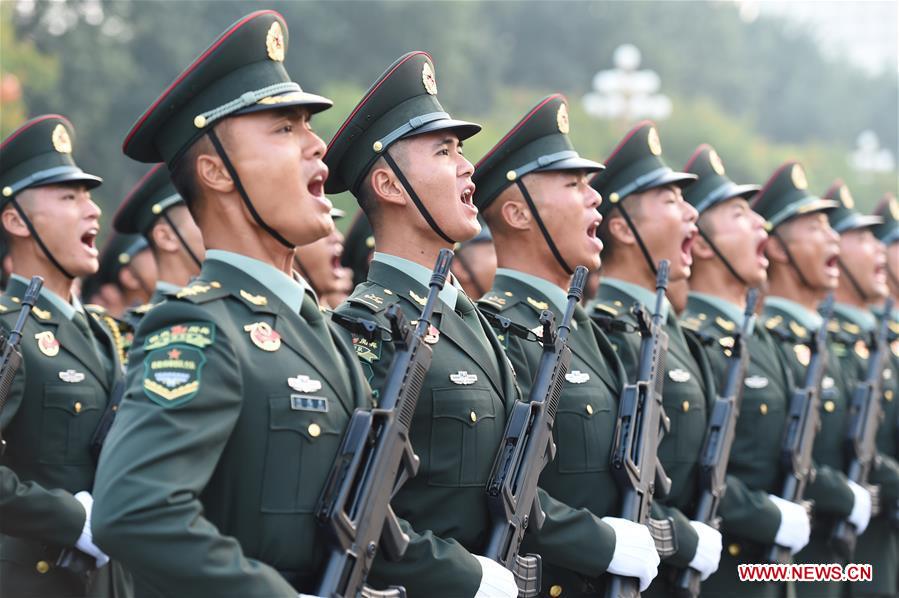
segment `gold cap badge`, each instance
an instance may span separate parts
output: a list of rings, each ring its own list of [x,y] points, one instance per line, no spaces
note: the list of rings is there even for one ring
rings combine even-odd
[[[650,127],[647,139],[649,148],[652,154],[657,156],[661,155],[662,151],[660,139],[657,131],[655,127]]]
[[[268,56],[272,61],[283,62],[285,55],[285,50],[283,32],[279,21],[274,21],[270,27],[266,36],[266,47]]]
[[[72,153],[72,142],[67,130],[62,124],[57,124],[52,133],[51,137],[52,145],[57,152],[67,154]]]
[[[725,169],[720,157],[714,149],[711,149],[708,156],[709,161],[710,165],[715,173],[722,176],[725,174]]]
[[[564,134],[568,134],[570,130],[570,126],[569,117],[568,111],[566,103],[562,102],[559,107],[556,118],[558,128],[560,132]]]
[[[899,221],[899,202],[896,198],[892,198],[888,201],[889,209],[893,219]]]
[[[839,190],[839,197],[841,202],[846,208],[850,209],[854,209],[855,205],[854,200],[847,186],[842,185]]]
[[[808,182],[804,170],[800,164],[794,164],[791,171],[791,179],[794,186],[798,189],[804,190],[808,188]]]
[[[424,87],[428,94],[433,95],[437,95],[437,87],[435,73],[429,61],[425,61],[422,68],[422,80]]]

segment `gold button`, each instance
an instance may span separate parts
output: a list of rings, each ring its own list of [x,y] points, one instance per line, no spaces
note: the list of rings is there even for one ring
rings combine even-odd
[[[614,204],[618,202],[620,198],[618,193],[612,192],[608,197],[609,201]]]
[[[727,548],[728,552],[732,557],[737,557],[740,553],[740,547],[738,544],[734,543],[727,546],[729,547]]]
[[[49,571],[50,567],[47,561],[42,560],[37,562],[35,568],[38,573],[43,574],[47,573]]]
[[[152,206],[151,211],[154,215],[159,215],[162,211],[162,206],[158,203],[157,203]]]
[[[311,423],[308,427],[307,432],[308,430],[309,435],[314,438],[319,436],[321,434],[321,430],[320,426],[316,423]]]
[[[477,416],[475,412],[471,410],[470,415],[470,419],[472,422],[476,422],[477,420]]]
[[[552,598],[558,598],[562,593],[562,587],[558,585],[554,585],[550,587],[549,593]]]
[[[373,151],[378,152],[378,153],[382,151],[383,147],[383,145],[381,141],[375,141],[373,144]]]
[[[892,390],[886,390],[884,393],[884,398],[888,401],[892,401],[894,394]]]
[[[75,414],[76,413],[80,413],[80,412],[82,409],[82,403],[80,402],[75,402],[74,407]]]
[[[383,292],[388,295],[392,295],[393,293],[393,291],[389,289],[384,289],[384,291]]]
[[[113,412],[117,412],[118,408],[118,405],[113,405],[111,408],[111,409]]]
[[[768,411],[768,407],[766,403],[762,403],[759,408],[762,415],[766,415]]]
[[[211,283],[210,281],[210,286],[217,289],[221,287],[221,284],[217,281],[212,281]]]
[[[207,123],[207,119],[202,115],[197,115],[194,119],[194,126],[197,128],[203,128],[205,127]]]
[[[685,413],[689,411],[689,409],[690,405],[688,400],[684,400],[682,404],[682,409]]]
[[[509,170],[506,174],[506,177],[508,181],[515,181],[517,177],[517,173],[513,170]]]
[[[835,405],[833,401],[829,400],[824,403],[824,408],[826,412],[830,413],[834,411],[835,409]]]
[[[592,415],[594,411],[592,405],[588,404],[586,406],[586,411],[588,415]]]
[[[513,293],[508,291],[507,290],[504,294],[509,297],[512,297],[513,295]],[[559,586],[554,586],[557,587]]]
[[[9,186],[5,186],[2,191],[2,195],[5,197],[10,197],[13,193],[12,188]]]

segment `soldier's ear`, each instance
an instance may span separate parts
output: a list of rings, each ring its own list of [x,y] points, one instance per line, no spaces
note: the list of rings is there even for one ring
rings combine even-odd
[[[614,212],[606,216],[606,225],[609,235],[615,244],[628,245],[635,245],[636,239],[631,228],[628,225],[624,218],[618,215]]]
[[[7,205],[0,215],[0,222],[2,222],[3,232],[4,236],[9,237],[26,238],[31,236],[29,229],[25,224],[20,215],[11,205]]]
[[[407,203],[406,193],[396,174],[387,165],[383,160],[378,160],[372,168],[368,176],[371,191],[374,197],[377,201],[398,206],[405,206]]]
[[[516,198],[510,197],[504,193],[496,201],[501,203],[499,210],[503,221],[507,227],[513,230],[528,230],[532,227],[533,219],[532,214],[524,202]],[[520,195],[516,187],[516,192]]]
[[[712,260],[716,258],[716,256],[711,248],[702,235],[697,235],[691,249],[691,253],[694,259]]]
[[[171,227],[168,223],[160,219],[152,227],[150,234],[152,241],[152,245],[161,251],[169,253],[174,253],[179,251],[181,247],[180,243]]]
[[[785,250],[784,245],[786,238],[782,235],[772,235],[770,237],[768,242],[765,247],[765,253],[770,262],[775,263],[785,264],[789,262],[789,259]]]

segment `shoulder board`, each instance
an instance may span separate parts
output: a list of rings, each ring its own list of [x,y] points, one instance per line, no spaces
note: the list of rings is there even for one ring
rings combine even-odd
[[[601,303],[595,303],[594,308],[595,312],[602,312],[602,314],[614,317],[616,317],[619,315],[619,311],[614,307]]]
[[[702,325],[702,321],[698,318],[694,316],[690,316],[680,321],[681,327],[687,330],[690,330],[694,332],[698,332]]]
[[[166,293],[167,297],[175,299],[188,301],[197,304],[201,304],[230,295],[230,291],[223,288],[221,284],[217,281],[207,281],[197,280],[178,290]]]
[[[511,292],[505,291],[490,291],[477,301],[478,304],[490,307],[500,312],[505,310],[520,302],[520,298],[515,297]]]
[[[134,313],[140,315],[144,315],[152,309],[157,304],[153,303],[146,303],[136,307],[131,310]]]
[[[0,295],[0,314],[17,312],[21,307],[20,300],[16,297],[12,297],[8,295]]]
[[[729,333],[734,331],[737,326],[734,322],[728,319],[719,316],[715,318],[715,324],[722,330]]]
[[[100,315],[105,315],[107,312],[106,308],[100,305],[96,304],[84,304],[83,306],[86,312],[93,314]]]
[[[549,304],[547,301],[529,296],[526,296],[526,303],[533,309],[539,313],[550,308]]]
[[[347,300],[350,304],[361,306],[365,308],[373,313],[377,313],[384,310],[391,304],[395,302],[397,296],[393,291],[371,284],[366,284],[360,286]],[[410,295],[409,299],[417,303],[417,298]]]

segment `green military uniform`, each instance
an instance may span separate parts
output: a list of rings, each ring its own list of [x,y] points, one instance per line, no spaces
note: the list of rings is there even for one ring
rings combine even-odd
[[[199,277],[144,316],[136,335],[128,371],[126,395],[98,466],[94,533],[98,543],[130,565],[140,585],[166,596],[286,596],[314,590],[328,544],[313,512],[352,411],[369,405],[369,394],[352,349],[329,327],[306,284],[265,263],[227,250],[208,251]],[[158,99],[130,133],[124,147],[129,157],[148,162],[172,162],[219,118],[246,111],[299,104],[314,112],[326,108],[331,102],[306,93],[290,80],[282,64],[287,42],[286,24],[278,12],[258,11],[235,23]]]
[[[697,462],[707,422],[707,406],[716,396],[709,363],[696,343],[685,336],[670,305],[666,300],[665,329],[669,336],[663,397],[664,408],[671,421],[670,431],[659,444],[659,458],[672,482],[669,494],[653,501],[653,518],[672,520],[676,551],[661,560],[664,567],[645,595],[669,595],[674,591],[670,584],[676,568],[686,567],[695,555],[699,537],[689,523],[695,506]],[[632,195],[667,185],[687,186],[696,179],[696,175],[673,171],[663,160],[658,134],[653,124],[647,121],[635,126],[605,162],[607,168],[592,179],[591,184],[604,198],[599,210],[606,218]],[[631,381],[636,374],[639,358],[640,335],[636,333],[636,320],[630,310],[635,303],[642,303],[649,313],[655,308],[655,292],[621,280],[603,277],[591,315],[606,331]],[[648,255],[647,260],[655,265],[655,259]],[[631,227],[638,238],[636,227]]]
[[[540,478],[540,486],[554,497],[572,507],[585,508],[597,516],[619,515],[619,492],[610,470],[610,456],[618,407],[617,399],[626,378],[622,366],[604,333],[592,324],[586,312],[578,305],[575,311],[569,339],[572,358],[557,412],[553,434],[557,449],[555,459],[546,466]],[[581,158],[574,149],[568,136],[570,126],[566,98],[556,93],[544,99],[513,127],[477,165],[473,179],[476,185],[475,204],[483,213],[509,185],[520,184],[532,214],[540,218],[539,212],[527,190],[527,175],[533,172],[573,171],[590,173],[603,169],[601,164]],[[548,281],[524,272],[499,268],[493,286],[477,303],[482,311],[500,315],[529,330],[540,331],[539,316],[544,309],[552,310],[557,326],[567,306],[566,292]],[[595,594],[602,591],[604,577],[584,577],[564,560],[552,561],[550,554],[544,554],[542,583],[544,592],[552,596]],[[542,353],[541,345],[496,329],[518,376],[519,385],[524,395],[528,393]],[[606,543],[593,547],[591,556],[597,561],[608,563],[612,560],[616,542],[614,532]],[[570,267],[562,260],[548,231],[542,228],[545,241],[563,269],[570,271]],[[523,550],[534,551],[536,543],[527,538]]]
[[[811,539],[807,547],[794,556],[794,561],[801,563],[836,563],[838,559],[827,543],[833,521],[850,515],[855,499],[843,473],[846,463],[843,441],[848,415],[849,395],[840,372],[840,364],[835,352],[831,351],[821,389],[821,427],[816,437],[813,455],[816,471],[815,480],[807,487],[805,498],[814,501]],[[816,331],[823,323],[820,316],[797,303],[782,297],[769,296],[764,303],[763,324],[777,339],[781,359],[791,368],[794,384],[803,385],[811,351],[809,347]],[[753,209],[764,217],[771,235],[777,235],[777,227],[796,216],[830,210],[837,206],[836,202],[811,195],[807,190],[807,180],[801,165],[795,162],[787,162],[776,171],[753,201]],[[799,596],[839,596],[843,584],[830,582],[795,584]]]
[[[899,502],[899,466],[895,458],[895,451],[888,452],[896,443],[895,408],[883,393],[891,389],[884,387],[879,401],[884,410],[884,418],[878,427],[878,457],[869,475],[868,483],[879,486],[879,500],[882,507],[880,515],[873,517],[866,530],[858,539],[853,562],[871,563],[874,570],[874,579],[861,585],[850,584],[852,596],[894,596],[897,592],[897,575],[899,571],[899,537],[890,522],[893,511],[889,507]],[[837,302],[834,309],[834,317],[830,331],[833,350],[839,359],[847,390],[851,393],[857,383],[866,376],[868,356],[872,348],[871,342],[879,327],[877,318],[868,310]],[[879,216],[867,216],[856,211],[854,200],[847,186],[841,181],[836,181],[823,196],[839,202],[840,206],[828,214],[832,228],[840,233],[861,229],[872,229],[884,222]],[[852,291],[861,292],[852,273],[843,267],[841,274]],[[893,373],[888,365],[883,372],[886,377],[882,384],[889,385]]]
[[[757,326],[746,342],[749,362],[743,382],[741,406],[727,471],[727,489],[718,509],[725,548],[718,571],[701,584],[703,596],[782,596],[784,584],[743,583],[738,580],[737,564],[764,562],[766,552],[774,542],[781,522],[780,512],[767,495],[780,493],[780,450],[785,424],[792,381],[790,372],[778,358],[775,341],[763,326]],[[719,390],[725,383],[734,337],[743,324],[744,315],[741,307],[719,297],[691,291],[681,325],[699,340],[709,361]],[[738,185],[729,179],[719,156],[711,146],[703,145],[694,153],[684,169],[699,176],[698,181],[684,190],[684,197],[700,214],[723,202],[739,197],[748,198],[760,189],[754,185]],[[719,257],[727,268],[733,269],[721,253]],[[743,282],[735,272],[733,283],[738,285]]]
[[[199,260],[190,249],[177,227],[168,214],[169,210],[176,206],[184,206],[185,202],[172,185],[168,170],[164,164],[157,164],[136,183],[116,212],[113,223],[116,231],[124,235],[140,235],[150,244],[153,227],[160,219],[164,219],[175,233],[181,243],[182,247],[199,267]],[[142,317],[156,304],[160,303],[166,294],[178,290],[181,286],[157,278],[156,287],[147,303],[129,308],[125,316],[130,325],[136,330]]]
[[[481,577],[479,565],[470,553],[483,554],[491,525],[484,488],[504,432],[507,415],[520,395],[511,366],[490,326],[465,294],[450,283],[444,288],[433,318],[434,329],[429,339],[434,352],[431,368],[424,382],[410,432],[412,444],[421,461],[419,473],[399,490],[392,503],[395,512],[416,530],[404,559],[396,563],[377,558],[370,579],[377,584],[400,583],[413,595],[467,597],[475,594]],[[479,126],[451,119],[436,99],[437,86],[432,61],[424,52],[411,52],[394,63],[371,88],[332,141],[325,159],[331,174],[326,185],[327,192],[356,191],[378,156],[388,160],[390,145],[405,136],[450,129],[463,140],[478,131]],[[366,281],[335,311],[341,315],[373,320],[386,327],[385,309],[396,302],[410,320],[418,317],[428,292],[429,268],[396,256],[375,253]],[[543,555],[563,553],[586,574],[597,575],[608,565],[583,548],[599,546],[608,541],[609,527],[585,510],[575,511],[541,493],[541,504],[548,517],[540,534]],[[354,337],[352,342],[375,393],[382,387],[394,351],[391,344]],[[571,544],[572,537],[584,543]],[[417,200],[414,189],[406,189]]]
[[[8,447],[0,459],[0,594],[7,596],[47,596],[126,595],[129,581],[115,562],[94,572],[90,588],[73,572],[55,565],[62,549],[73,549],[85,523],[85,510],[73,494],[83,491],[92,492],[96,464],[91,451],[91,440],[111,396],[122,375],[117,349],[112,339],[94,318],[88,316],[76,297],[65,300],[44,287],[24,327],[20,349],[23,357],[0,417],[0,428]],[[92,189],[101,179],[81,171],[71,157],[73,128],[65,118],[53,115],[35,118],[18,129],[0,147],[2,166],[0,173],[4,207],[26,188],[49,184],[81,183]],[[17,321],[28,280],[14,273],[0,302],[0,328],[6,338]],[[33,228],[33,238],[40,239]]]

